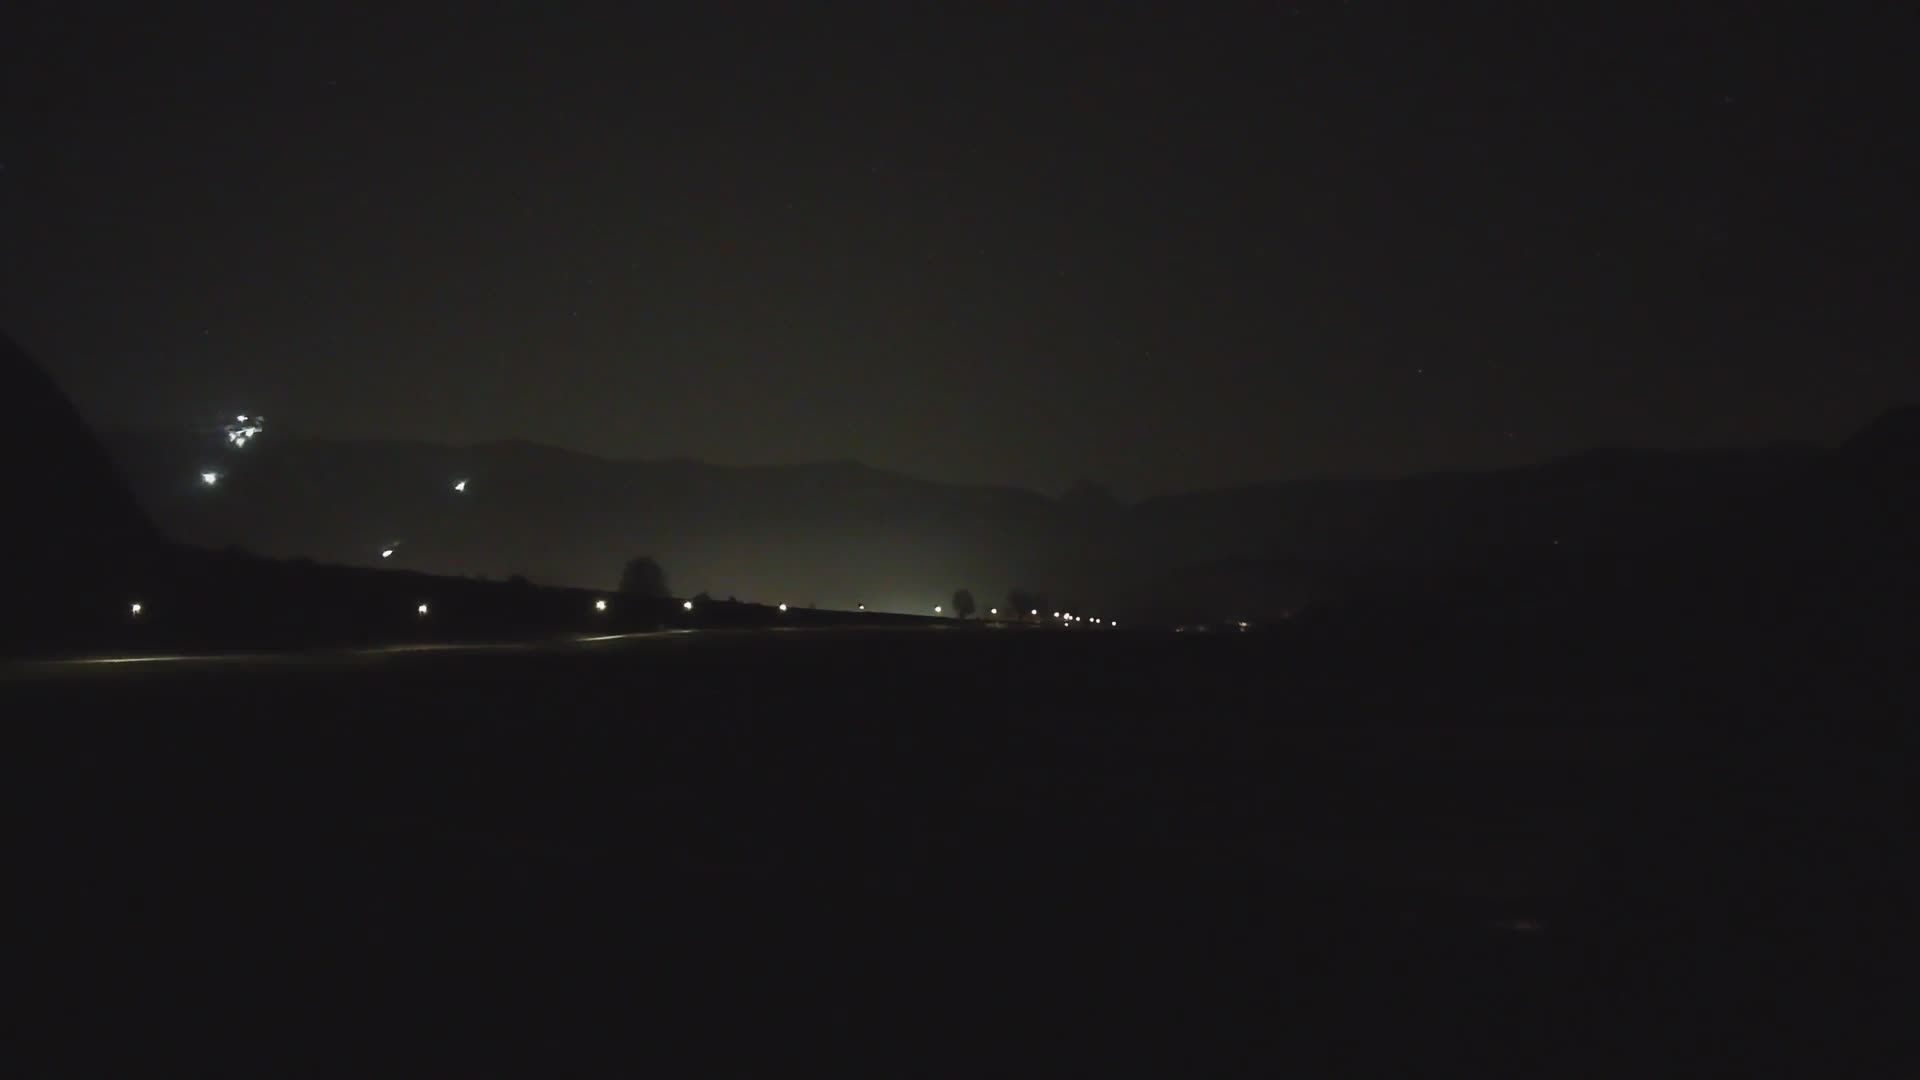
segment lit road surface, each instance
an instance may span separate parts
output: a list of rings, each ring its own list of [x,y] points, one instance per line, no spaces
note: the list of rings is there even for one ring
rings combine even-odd
[[[322,647],[278,651],[110,653],[63,657],[0,659],[0,684],[116,676],[130,673],[301,670],[360,668],[466,657],[546,659],[587,658],[627,648],[652,648],[668,642],[702,642],[717,648],[754,641],[801,638],[918,636],[946,631],[942,626],[901,626],[842,625],[806,627],[785,626],[686,628],[599,634],[582,633],[519,641],[404,641],[375,646]]]
[[[729,637],[766,634],[769,630],[717,630],[673,629],[667,630],[565,637],[518,642],[408,642],[366,647],[323,648],[276,652],[118,654],[6,661],[0,663],[0,680],[11,681],[81,676],[116,671],[140,670],[344,666],[437,655],[490,654],[551,654],[602,649],[622,643],[652,641],[695,636]]]

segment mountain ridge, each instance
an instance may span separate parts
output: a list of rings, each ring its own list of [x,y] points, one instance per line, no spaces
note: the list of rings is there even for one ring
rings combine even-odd
[[[1512,468],[1303,479],[1165,495],[1125,504],[1087,480],[1056,497],[1019,487],[944,483],[842,459],[792,465],[722,465],[685,458],[620,460],[514,439],[458,447],[419,442],[309,439],[270,430],[257,444],[235,452],[192,433],[108,432],[105,440],[151,515],[188,542],[362,565],[388,565],[470,576],[519,574],[557,584],[607,588],[626,557],[653,553],[681,591],[906,611],[930,610],[960,585],[971,586],[986,606],[1015,587],[1079,605],[1138,616],[1235,606],[1262,615],[1322,600],[1361,568],[1467,567],[1540,552],[1600,558],[1644,555],[1740,521],[1765,521],[1769,499],[1803,482],[1807,470],[1852,460],[1846,448],[1780,441],[1753,446],[1678,450],[1606,446]],[[216,490],[197,489],[190,480],[205,460],[220,460],[233,474]],[[1920,410],[1894,409],[1860,429],[1903,432]],[[1185,568],[1206,578],[1206,588],[1175,587]],[[1253,579],[1262,566],[1285,567],[1284,581]],[[1897,433],[1873,442],[1906,446]]]

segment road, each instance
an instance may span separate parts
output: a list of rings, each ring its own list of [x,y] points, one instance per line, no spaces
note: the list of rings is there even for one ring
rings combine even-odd
[[[267,987],[314,986],[336,996],[301,1015],[334,1017],[345,1002],[417,1025],[422,1007],[511,999],[519,1028],[611,1010],[608,1029],[645,1016],[659,1031],[793,1014],[804,1032],[902,1033],[918,1055],[993,1033],[1010,1055],[1032,1045],[1004,1022],[1017,1011],[1111,1073],[1135,1060],[1118,1033],[1152,1030],[1225,1059],[1253,1050],[1283,1017],[1348,1018],[1339,1046],[1401,1047],[1408,1032],[1471,1033],[1485,1045],[1575,1054],[1594,1073],[1647,1075],[1639,1051],[1685,1028],[1695,1071],[1754,1040],[1754,1017],[1821,1034],[1810,1050],[1855,1049],[1893,979],[1885,947],[1907,909],[1883,904],[1894,785],[1868,785],[1860,762],[1721,745],[1595,743],[1551,701],[1520,724],[1492,725],[1481,702],[1448,699],[1375,664],[1327,665],[1254,638],[851,629],[669,631],[515,643],[421,642],[293,653],[82,657],[0,668],[1,780],[25,832],[9,855],[27,911],[26,981],[61,1013],[122,1033],[219,1017],[199,1046],[228,1045],[238,1030],[278,1047]]]
[[[696,637],[724,640],[794,634],[854,634],[875,632],[861,629],[777,627],[773,628],[704,630],[687,628],[612,634],[582,635],[522,641],[492,642],[451,641],[435,642],[407,642],[368,646],[295,650],[204,653],[127,653],[0,661],[0,683],[83,678],[134,669],[165,669],[171,671],[210,671],[239,668],[252,670],[342,668],[431,657],[502,657],[516,654],[528,658],[580,651],[604,651],[625,646]],[[884,633],[922,632],[891,630]]]

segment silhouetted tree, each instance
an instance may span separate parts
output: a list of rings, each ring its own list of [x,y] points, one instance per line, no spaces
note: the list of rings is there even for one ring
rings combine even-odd
[[[954,611],[959,618],[964,619],[971,617],[976,609],[974,598],[969,589],[961,588],[954,593],[952,602]]]
[[[630,559],[624,567],[619,587],[622,594],[654,598],[665,598],[669,596],[665,574],[657,561],[650,556],[641,556]]]
[[[1017,588],[1009,591],[1003,611],[1014,618],[1027,619],[1032,617],[1030,613],[1046,608],[1047,604],[1045,596]]]

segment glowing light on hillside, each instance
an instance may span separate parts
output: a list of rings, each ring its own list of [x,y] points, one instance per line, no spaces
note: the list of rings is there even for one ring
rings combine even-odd
[[[608,602],[604,599],[597,599],[594,603],[594,607],[597,612],[605,612],[608,608]]]
[[[778,606],[778,610],[783,613],[788,611],[788,605],[785,603],[780,603]]]
[[[222,475],[216,471],[203,471],[199,474],[203,485],[210,487],[218,485]]]
[[[684,611],[691,612],[694,608],[694,603],[689,599],[688,601],[684,601],[682,606]]]

